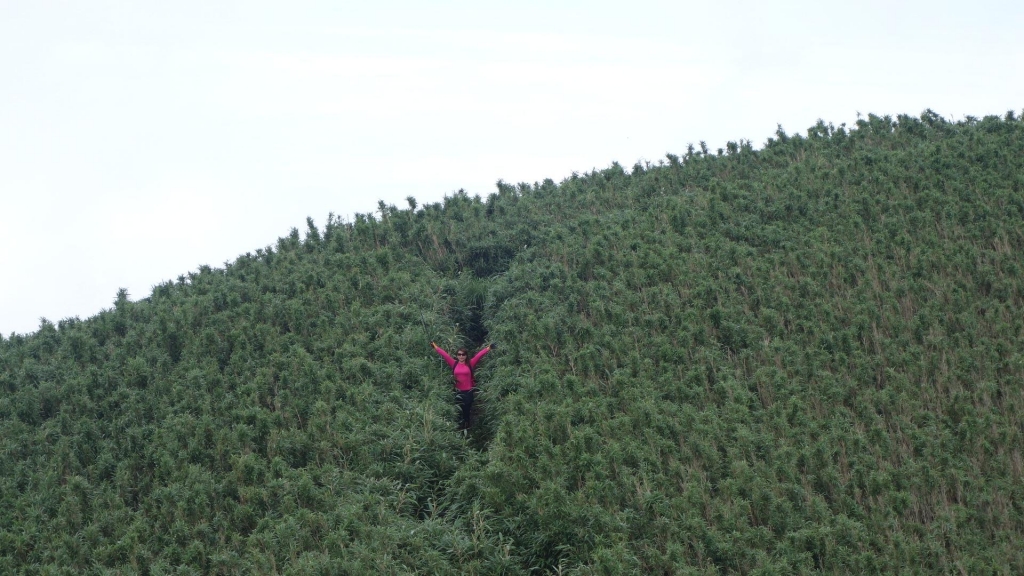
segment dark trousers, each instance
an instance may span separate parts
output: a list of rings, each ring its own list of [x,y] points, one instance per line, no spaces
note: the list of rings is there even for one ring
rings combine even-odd
[[[474,396],[474,390],[462,391],[456,390],[455,394],[456,398],[456,403],[460,410],[459,428],[463,429],[471,427],[471,413]]]

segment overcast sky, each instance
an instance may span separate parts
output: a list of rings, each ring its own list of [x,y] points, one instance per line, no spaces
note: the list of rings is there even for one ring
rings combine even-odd
[[[460,188],[485,197],[497,181],[530,182],[645,160],[653,162],[703,140],[713,149],[744,138],[759,146],[781,125],[789,132],[803,132],[818,119],[853,124],[859,114],[918,114],[928,107],[951,119],[1024,110],[1024,2],[752,2],[511,2],[492,8],[485,2],[364,2],[357,8],[338,2],[152,2],[0,0],[0,334],[35,332],[41,318],[90,317],[111,306],[119,287],[127,288],[133,300],[149,295],[154,285],[207,264],[215,267],[272,243],[311,216],[321,227],[330,211],[346,218],[375,210],[379,199],[402,207],[410,194],[421,203],[438,201]]]

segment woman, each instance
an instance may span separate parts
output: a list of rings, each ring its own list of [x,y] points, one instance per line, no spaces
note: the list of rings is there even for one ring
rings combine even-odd
[[[473,371],[480,359],[492,349],[493,345],[488,345],[467,361],[468,351],[464,348],[460,348],[456,353],[456,360],[433,342],[430,343],[433,348],[448,364],[452,370],[455,379],[456,401],[461,410],[460,415],[459,430],[464,430],[469,428],[471,424],[471,412],[474,395],[474,386]]]

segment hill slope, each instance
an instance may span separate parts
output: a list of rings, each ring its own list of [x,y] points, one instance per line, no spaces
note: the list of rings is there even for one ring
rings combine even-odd
[[[735,143],[717,154],[694,150],[657,166],[613,167],[556,184],[506,185],[484,200],[459,193],[438,204],[403,209],[382,205],[379,213],[296,232],[221,269],[202,268],[134,303],[120,293],[112,309],[85,321],[70,319],[0,343],[0,570],[32,572],[117,569],[151,573],[623,573],[851,571],[1024,572],[1022,256],[1024,248],[1024,124],[1012,115],[950,123],[928,112],[919,117],[867,118],[850,130],[820,123],[801,136],[779,133],[760,151]],[[501,344],[479,367],[480,419],[468,438],[454,433],[449,373],[427,345],[433,339],[447,348]]]

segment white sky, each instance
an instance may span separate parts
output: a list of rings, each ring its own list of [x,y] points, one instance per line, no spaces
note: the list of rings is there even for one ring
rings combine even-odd
[[[329,211],[346,218],[375,210],[379,199],[403,207],[410,194],[423,205],[463,188],[472,194],[489,195],[496,181],[532,182],[641,160],[655,161],[704,139],[713,150],[739,138],[761,145],[780,124],[789,132],[803,132],[817,120],[854,123],[857,113],[918,114],[928,107],[952,119],[1024,110],[1024,2],[970,2],[750,2],[541,2],[376,2],[348,8],[344,2],[165,2],[0,0],[0,334],[35,332],[41,318],[90,317],[111,306],[118,288],[127,287],[132,299],[148,296],[154,285],[207,264],[216,267],[304,226],[309,215],[322,227]]]

